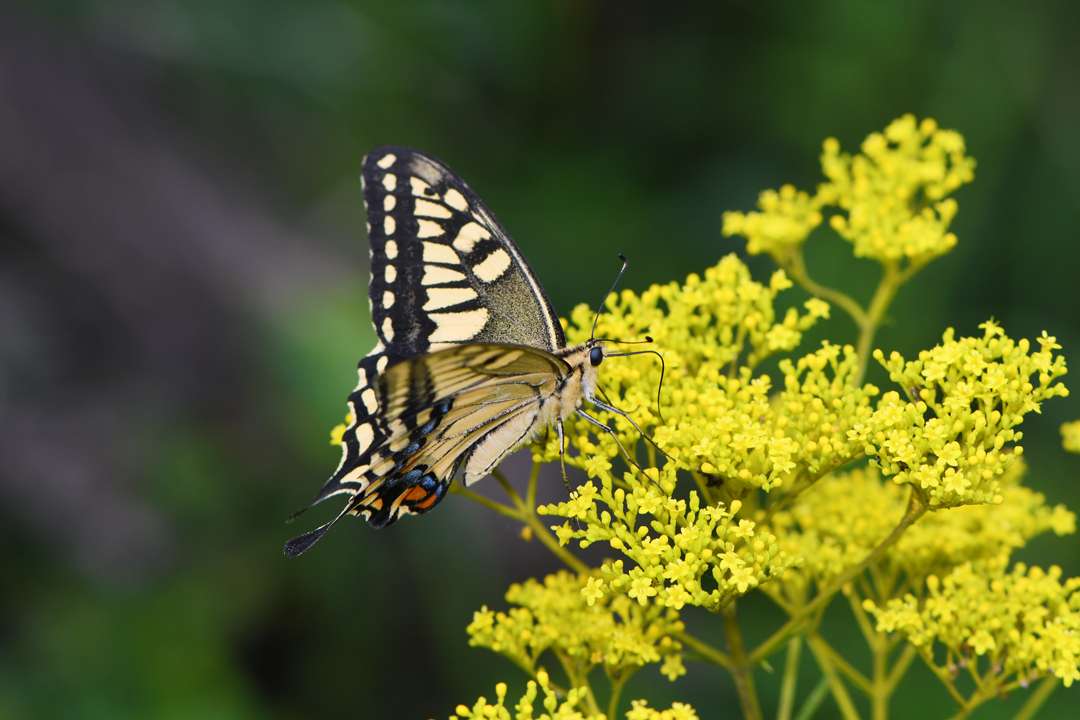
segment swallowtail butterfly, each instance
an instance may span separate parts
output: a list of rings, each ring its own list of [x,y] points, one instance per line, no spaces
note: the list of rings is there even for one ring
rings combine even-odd
[[[579,409],[584,398],[600,408],[623,414],[596,399],[597,371],[606,354],[604,340],[596,339],[568,348],[558,317],[528,263],[502,226],[463,180],[436,158],[407,147],[385,146],[372,151],[364,160],[362,176],[371,250],[370,308],[379,343],[359,364],[359,384],[347,399],[352,419],[342,438],[343,456],[338,468],[310,504],[338,495],[348,496],[345,507],[332,522],[286,543],[285,554],[293,558],[308,550],[342,515],[361,515],[374,527],[384,527],[404,515],[426,513],[443,498],[457,470],[463,466],[465,486],[484,477],[511,452],[531,440],[542,430],[555,424],[563,448],[563,422],[575,413],[612,432]]]

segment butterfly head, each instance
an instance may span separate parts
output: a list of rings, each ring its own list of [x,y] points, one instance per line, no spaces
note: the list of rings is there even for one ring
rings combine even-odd
[[[604,350],[602,345],[598,344],[589,350],[589,355],[588,355],[590,364],[594,367],[598,367],[603,362],[604,356]],[[597,341],[589,341],[593,343]]]

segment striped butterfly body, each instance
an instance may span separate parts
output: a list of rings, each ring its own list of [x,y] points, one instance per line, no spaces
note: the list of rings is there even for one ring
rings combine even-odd
[[[389,146],[376,149],[365,158],[362,175],[371,249],[370,306],[379,343],[359,364],[359,383],[348,399],[352,420],[343,437],[342,463],[310,504],[338,495],[346,496],[346,506],[332,522],[286,543],[285,552],[292,558],[306,551],[344,514],[361,515],[374,527],[385,527],[403,515],[424,513],[440,502],[460,467],[466,486],[487,475],[504,457],[554,424],[563,447],[563,422],[575,412],[611,432],[579,409],[583,399],[613,411],[595,398],[598,368],[605,356],[604,341],[594,339],[570,348],[548,299],[516,245],[471,189],[441,161],[411,148]]]

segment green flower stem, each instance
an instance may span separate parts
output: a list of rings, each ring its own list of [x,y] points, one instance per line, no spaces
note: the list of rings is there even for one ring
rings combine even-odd
[[[873,649],[879,638],[879,634],[875,631],[871,622],[862,607],[862,602],[860,596],[851,585],[847,585],[841,590],[847,598],[858,625],[863,634],[868,645]]]
[[[516,508],[516,513],[508,507],[509,513],[503,513],[521,521],[531,528],[535,536],[552,552],[569,567],[579,574],[592,575],[595,571],[562,546],[558,540],[542,522],[535,512],[534,506],[527,505],[498,468],[491,473],[503,488]],[[484,500],[488,500],[470,491],[464,491],[475,497]],[[498,507],[506,507],[492,501],[487,501]]]
[[[589,715],[599,715],[601,711],[590,683],[588,679],[589,669],[580,669],[571,657],[563,653],[555,652],[556,656],[568,678],[568,685],[572,688],[584,688],[586,692],[584,700]]]
[[[826,641],[815,632],[808,634],[807,641],[810,645],[811,636],[816,645],[815,658],[819,653],[823,653],[833,667],[848,678],[859,690],[869,697],[875,697],[874,683],[856,669],[847,661]]]
[[[924,663],[938,678],[946,688],[954,700],[962,709],[966,707],[968,702],[958,690],[952,680],[950,672],[945,668],[936,665],[930,648],[923,648],[918,653]],[[971,709],[967,709],[960,717],[964,717]]]
[[[499,468],[495,468],[492,472],[492,477],[494,477],[506,493],[515,507],[517,507],[519,510],[526,507],[525,502],[513,487]]]
[[[871,720],[887,720],[889,703],[891,696],[900,677],[889,670],[888,657],[895,645],[888,636],[876,631],[862,606],[861,597],[852,585],[847,585],[843,589],[857,622],[872,653],[873,665],[873,677],[865,691],[871,700]],[[873,577],[875,586],[879,588],[892,584],[889,578],[877,571],[878,567],[875,563],[867,569]],[[908,645],[907,659],[902,655],[899,662],[905,670],[914,656],[913,648]],[[864,577],[860,582],[866,595],[871,593]],[[854,682],[854,678],[845,671],[846,675]],[[883,597],[880,591],[876,596]]]
[[[812,720],[821,704],[829,693],[829,683],[828,678],[823,676],[811,692],[804,702],[794,720]]]
[[[699,639],[684,632],[672,633],[672,637],[676,639],[684,645],[690,648],[700,655],[706,661],[712,663],[729,670],[733,670],[733,665],[731,660],[728,655]]]
[[[886,682],[890,695],[894,692],[896,687],[907,671],[911,663],[917,656],[916,648],[910,644],[905,644],[905,646],[889,674]]]
[[[806,270],[802,245],[792,251],[790,257],[784,261],[780,258],[774,258],[787,275],[810,293],[840,307],[846,311],[860,328],[864,325],[867,313],[853,298],[840,291],[820,285],[811,279]]]
[[[527,507],[534,508],[537,506],[536,499],[537,492],[538,478],[542,463],[534,461],[530,474],[527,489],[525,503]]]
[[[788,643],[784,674],[782,682],[777,720],[790,720],[796,692],[799,663],[802,645],[802,637],[796,634]]]
[[[793,614],[787,622],[750,654],[749,660],[755,665],[766,659],[794,634],[806,624],[814,613],[825,606],[844,585],[858,576],[871,564],[881,557],[887,549],[897,541],[902,534],[928,510],[928,505],[921,499],[920,494],[913,488],[905,514],[894,530],[858,564],[850,567],[841,574],[812,600]]]
[[[502,504],[485,497],[465,488],[458,483],[452,483],[449,487],[449,492],[460,495],[484,506],[502,515],[518,520],[524,520],[518,511],[511,507]]]
[[[830,649],[816,633],[812,632],[807,634],[807,642],[829,684],[830,689],[844,720],[860,720],[860,717],[843,682],[838,673],[830,653]]]
[[[841,307],[852,317],[859,330],[856,348],[859,364],[853,383],[856,387],[862,383],[872,350],[873,338],[899,288],[905,283],[927,263],[927,259],[912,260],[902,271],[896,261],[882,261],[883,275],[868,308],[864,310],[861,305],[843,292],[820,285],[811,279],[806,269],[801,245],[790,253],[788,258],[773,257],[790,278],[812,294]]]
[[[763,720],[759,702],[752,674],[758,663],[750,661],[746,654],[736,612],[736,602],[731,602],[723,611],[725,631],[727,638],[732,666],[731,670],[737,689],[743,713],[743,720]]]
[[[1060,679],[1052,675],[1045,678],[1033,692],[1025,703],[1013,718],[1013,720],[1030,720],[1041,707],[1045,701],[1050,695],[1060,684]]]
[[[618,707],[621,694],[625,684],[637,669],[618,674],[618,677],[610,677],[612,689],[608,705],[608,710],[606,716],[610,720],[617,718]]]
[[[861,385],[865,374],[872,349],[873,338],[894,296],[904,281],[904,274],[900,272],[895,262],[882,262],[883,274],[863,322],[859,323],[859,335],[856,346],[859,365],[852,383],[856,386]]]

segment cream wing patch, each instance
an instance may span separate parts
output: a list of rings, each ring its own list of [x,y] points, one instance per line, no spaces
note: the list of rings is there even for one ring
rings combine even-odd
[[[463,212],[467,211],[469,207],[467,200],[458,190],[451,188],[446,193],[444,197],[447,204],[456,209]]]
[[[360,452],[363,453],[369,448],[374,437],[373,429],[370,423],[364,423],[356,427],[355,434],[360,447]]]
[[[427,290],[428,299],[422,309],[426,311],[430,311],[452,306],[475,299],[479,295],[471,288],[431,288]]]
[[[419,228],[417,234],[418,238],[438,237],[444,233],[444,229],[438,222],[420,219],[417,221]]]
[[[467,279],[463,273],[448,268],[435,265],[425,265],[424,274],[420,284],[427,286],[446,284]]]
[[[488,283],[493,282],[503,274],[511,264],[511,259],[508,253],[501,249],[496,249],[482,262],[473,268],[473,273],[481,280]]]
[[[450,219],[453,215],[448,208],[440,204],[426,200],[420,199],[416,199],[414,213],[418,216],[432,217],[446,219]]]
[[[458,233],[452,244],[459,251],[467,254],[471,252],[478,241],[491,238],[490,233],[483,227],[474,221],[468,223],[461,228]]]
[[[428,242],[423,242],[423,258],[424,262],[440,263],[444,264],[457,265],[460,263],[460,259],[451,247],[440,243]]]
[[[453,313],[431,313],[427,316],[436,323],[436,329],[429,337],[429,342],[462,342],[474,338],[483,328],[487,321],[489,313],[485,307],[477,310]]]

